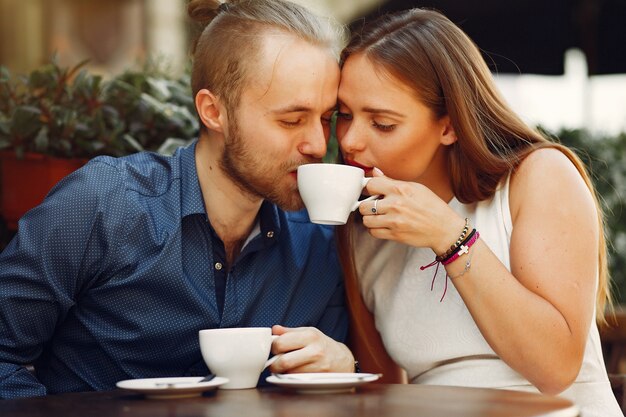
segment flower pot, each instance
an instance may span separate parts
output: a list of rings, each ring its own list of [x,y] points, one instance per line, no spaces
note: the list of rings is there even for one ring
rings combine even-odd
[[[26,153],[22,159],[18,159],[13,151],[2,151],[0,155],[0,212],[6,223],[9,230],[17,230],[17,221],[29,210],[42,202],[49,190],[61,179],[86,163],[86,159],[63,159],[35,153]]]

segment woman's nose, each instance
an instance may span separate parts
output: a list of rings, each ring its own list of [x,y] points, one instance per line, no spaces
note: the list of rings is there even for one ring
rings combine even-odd
[[[354,123],[350,123],[349,125],[345,126],[338,126],[337,133],[337,137],[341,150],[345,153],[352,154],[359,151],[362,151],[364,147],[363,135],[359,133],[358,128]]]

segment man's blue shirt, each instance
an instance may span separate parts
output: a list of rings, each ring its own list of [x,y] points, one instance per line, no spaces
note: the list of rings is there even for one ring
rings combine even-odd
[[[267,201],[262,204],[258,224],[260,232],[250,239],[232,266],[225,263],[223,244],[212,229],[204,207],[195,164],[195,144],[178,150],[173,157],[142,153],[122,158],[98,157],[60,182],[43,202],[21,219],[17,235],[0,255],[0,399],[60,392],[113,389],[117,380],[164,376],[205,375],[208,371],[199,351],[198,331],[205,328],[285,325],[290,327],[315,326],[333,339],[345,341],[347,326],[343,286],[331,228],[310,223],[305,212],[286,213]],[[23,367],[27,364],[35,364],[36,376]]]

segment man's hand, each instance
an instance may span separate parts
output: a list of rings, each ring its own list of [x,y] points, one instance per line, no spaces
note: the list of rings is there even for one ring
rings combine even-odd
[[[350,350],[345,345],[330,338],[314,327],[289,328],[274,324],[272,328],[272,334],[281,336],[274,340],[272,347],[272,353],[282,355],[270,367],[271,372],[276,373],[328,372],[354,372],[354,358]]]

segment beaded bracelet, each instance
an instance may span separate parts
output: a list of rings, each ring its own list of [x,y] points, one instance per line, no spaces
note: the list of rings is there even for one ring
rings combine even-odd
[[[458,252],[462,246],[467,244],[472,237],[473,237],[475,233],[477,233],[476,229],[472,229],[472,230],[456,249],[453,251],[445,258],[440,261],[443,264]]]
[[[459,237],[454,244],[450,246],[450,247],[444,254],[435,256],[436,261],[440,262],[447,258],[451,256],[454,252],[462,243],[466,239],[467,233],[469,229],[469,219],[465,217],[465,225]]]
[[[453,262],[463,255],[468,253],[472,245],[477,241],[480,236],[479,232],[474,229],[467,241],[460,245],[458,249],[447,259],[443,260],[442,263],[444,266],[449,264]]]
[[[440,264],[446,265],[457,259],[464,254],[468,253],[469,249],[478,239],[480,235],[476,229],[473,229],[468,236],[463,239],[455,249],[446,257],[441,260],[439,256],[435,256],[435,260],[428,264],[418,267],[421,271],[436,265],[436,269],[431,282],[431,291],[433,290],[435,281]],[[439,301],[443,301],[447,291],[448,278],[449,277],[446,271],[444,291]],[[471,264],[470,260],[466,265],[466,269],[459,275],[457,277],[464,274],[469,268]]]

